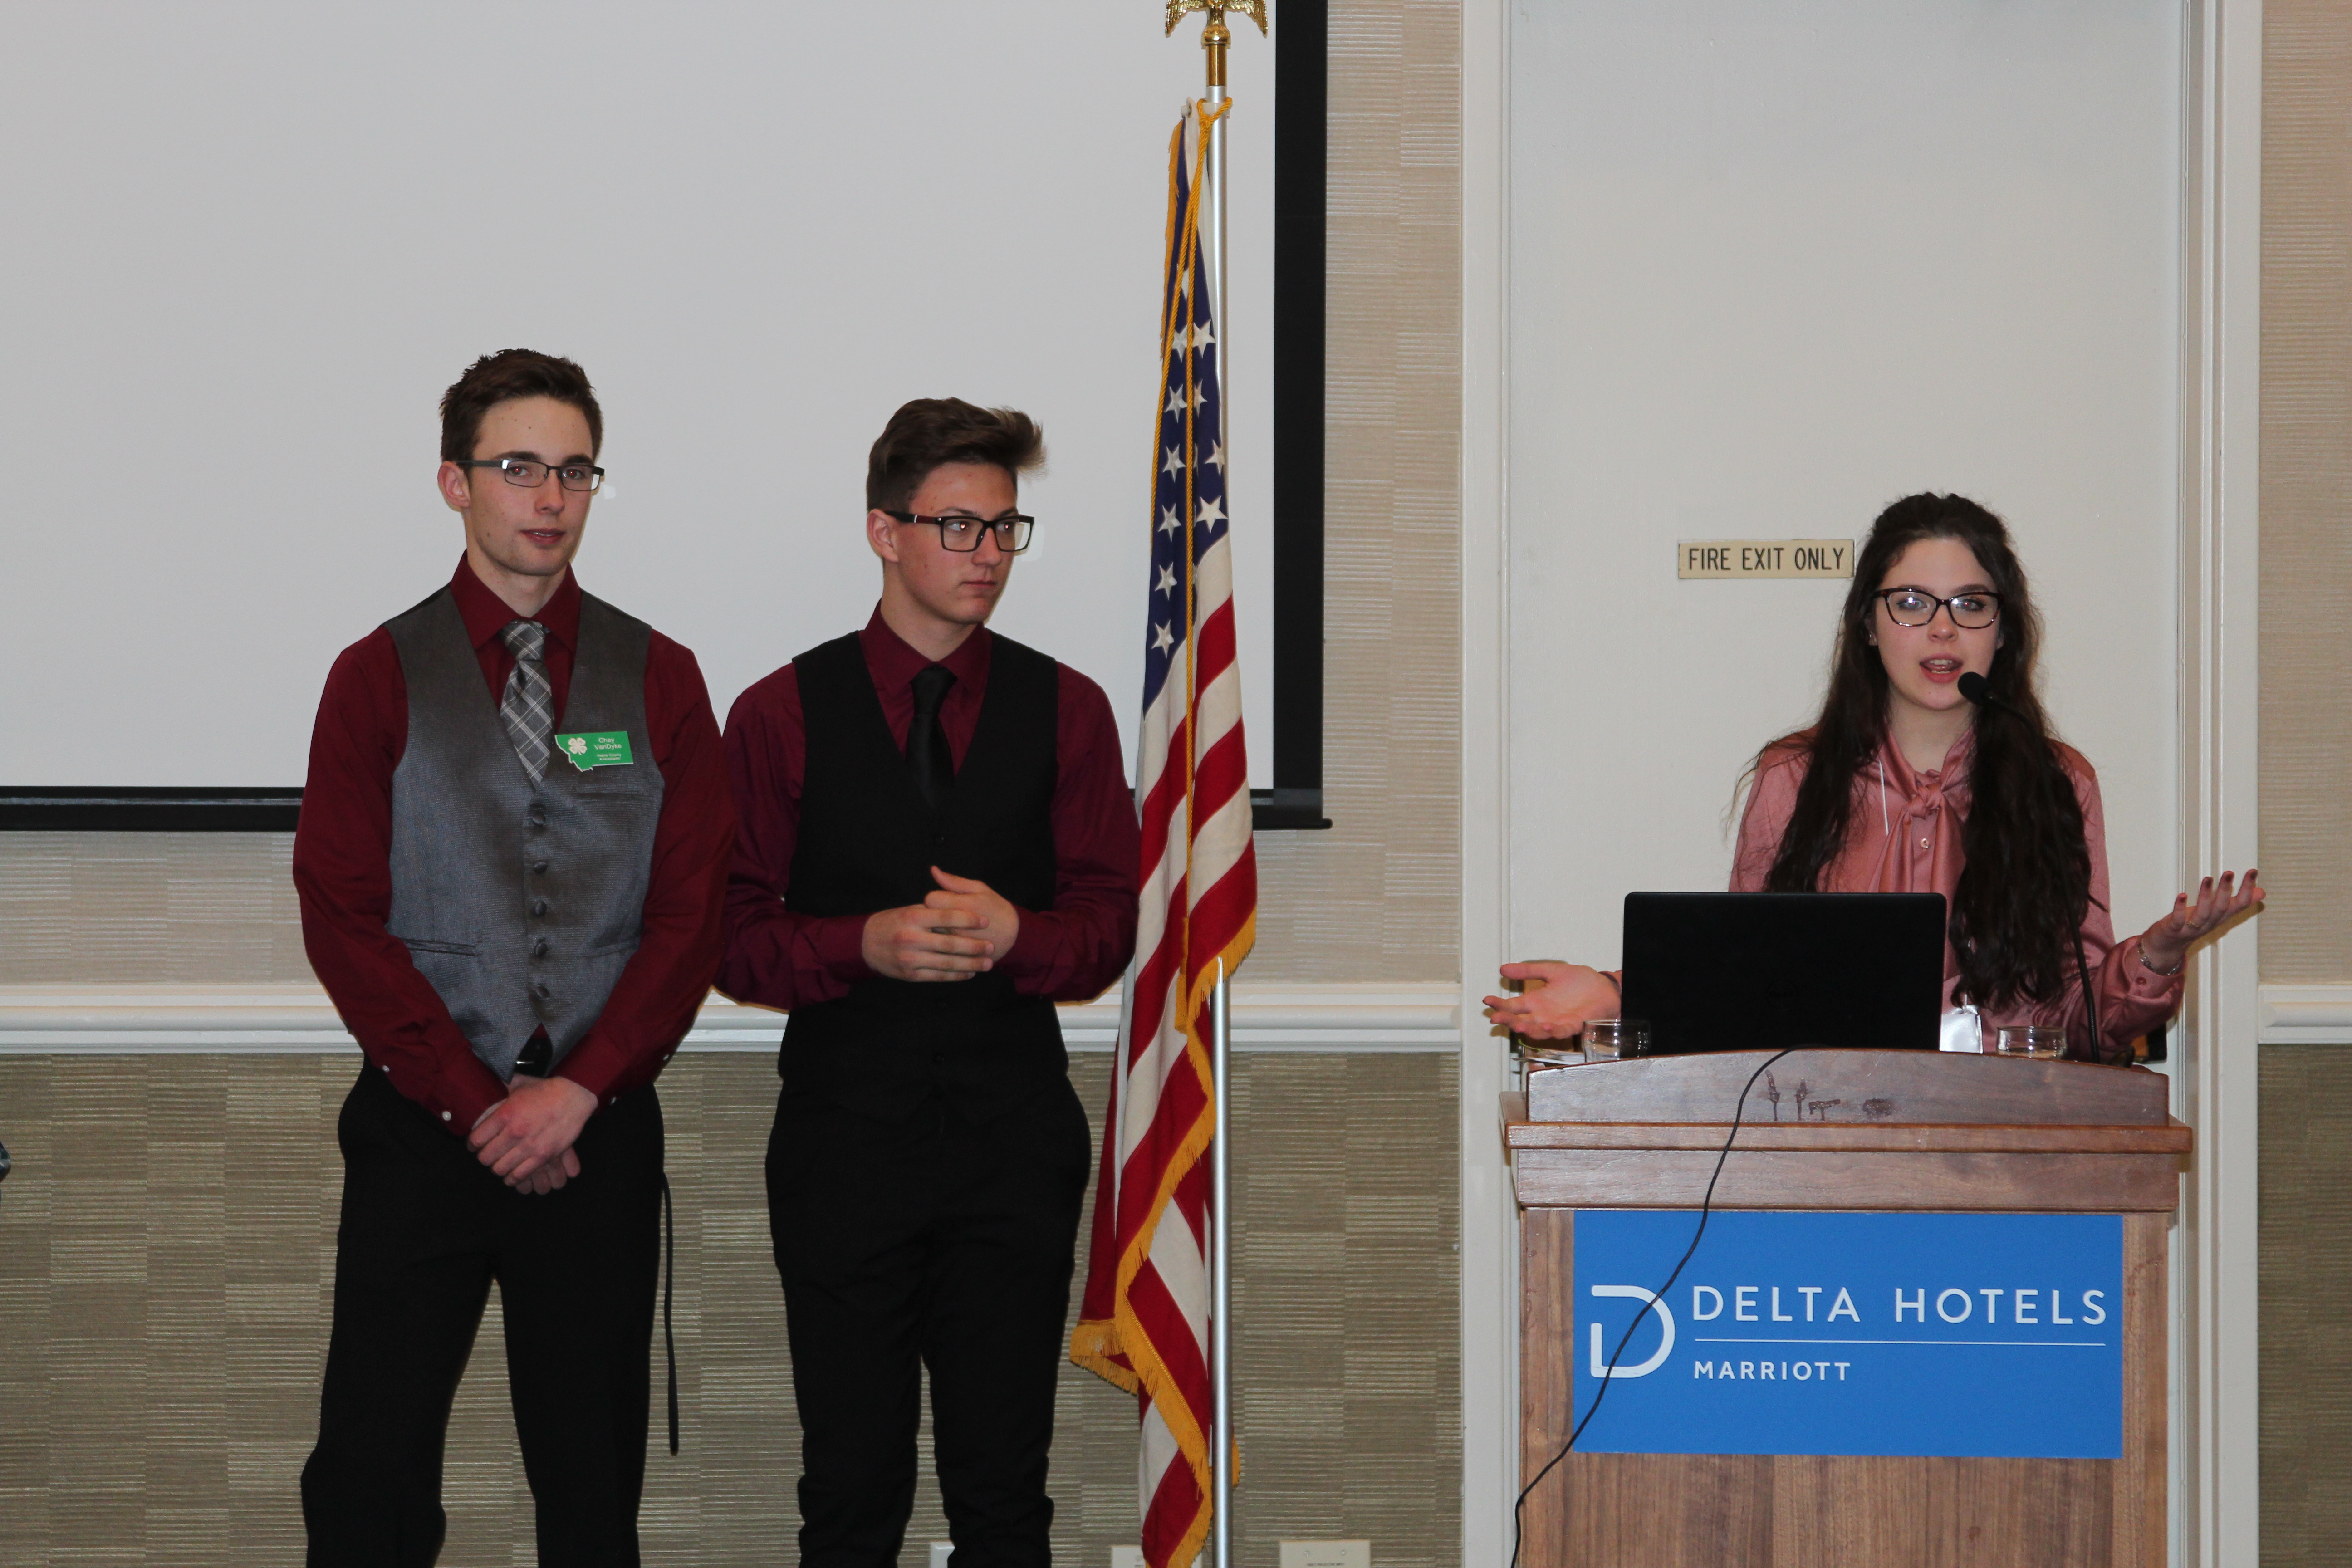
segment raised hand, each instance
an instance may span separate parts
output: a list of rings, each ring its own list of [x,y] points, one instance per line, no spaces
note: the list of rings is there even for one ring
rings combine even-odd
[[[1559,961],[1531,961],[1506,963],[1499,969],[1503,979],[1522,981],[1526,988],[1520,994],[1488,995],[1483,999],[1487,1020],[1528,1038],[1557,1039],[1575,1037],[1588,1019],[1618,1016],[1622,1000],[1615,984],[1608,975],[1591,967]]]
[[[2179,894],[2171,911],[2152,924],[2142,936],[2142,954],[2151,968],[2167,973],[2179,968],[2192,947],[2200,940],[2259,904],[2263,897],[2255,869],[2250,868],[2242,883],[2236,883],[2235,873],[2225,871],[2218,880],[2209,875],[2200,883],[2193,902],[2189,894]]]

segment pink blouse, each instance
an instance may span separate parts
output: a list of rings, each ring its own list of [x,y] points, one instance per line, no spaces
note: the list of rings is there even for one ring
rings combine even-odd
[[[1963,868],[1962,828],[1969,808],[1968,766],[1973,749],[1972,733],[1954,744],[1940,770],[1914,771],[1890,739],[1855,778],[1853,807],[1845,847],[1825,870],[1821,887],[1829,891],[1937,892],[1951,900]],[[2140,961],[2137,935],[2116,945],[2107,906],[2110,891],[2100,790],[2091,764],[2063,743],[2057,751],[2081,803],[2091,864],[2091,902],[2080,933],[2097,991],[2102,1060],[2129,1059],[2132,1041],[2178,1010],[2182,978],[2158,974]],[[1732,891],[1762,891],[1811,759],[1797,736],[1770,748],[1759,772],[1742,819],[1731,881]],[[1996,1026],[2025,1023],[2063,1026],[2079,1055],[2087,1034],[2080,984],[2072,981],[2072,952],[2067,955],[2069,981],[2057,999],[1984,1010],[1988,1049]],[[1944,1005],[1949,1010],[1959,974],[1957,954],[1946,942]]]

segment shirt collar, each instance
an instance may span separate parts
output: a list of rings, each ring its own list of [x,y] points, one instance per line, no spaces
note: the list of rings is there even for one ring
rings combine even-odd
[[[582,595],[574,573],[567,568],[562,582],[552,597],[535,616],[519,618],[513,609],[480,581],[462,553],[450,584],[470,642],[478,649],[498,638],[505,626],[517,618],[533,619],[545,628],[549,636],[568,647],[576,648]]]
[[[1883,768],[1886,789],[1909,801],[1960,789],[1967,780],[1973,755],[1974,732],[1972,726],[1948,751],[1941,768],[1922,773],[1913,769],[1889,733],[1864,771],[1874,773]]]
[[[904,687],[932,663],[898,637],[885,622],[878,606],[859,636],[861,649],[878,689],[887,690]],[[993,635],[982,626],[938,664],[956,676],[959,689],[969,689],[986,679]]]

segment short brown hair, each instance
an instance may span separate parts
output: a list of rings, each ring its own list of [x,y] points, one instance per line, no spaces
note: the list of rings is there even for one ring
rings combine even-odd
[[[986,409],[957,398],[910,400],[896,411],[870,450],[866,496],[869,510],[904,510],[930,471],[949,462],[996,465],[1014,478],[1043,464],[1045,456],[1041,427],[1029,416],[1009,408]]]
[[[602,413],[585,370],[570,359],[523,349],[509,349],[479,357],[445,393],[440,405],[442,423],[441,458],[446,461],[469,460],[488,410],[503,402],[536,396],[549,397],[579,409],[589,425],[592,458],[602,449]]]

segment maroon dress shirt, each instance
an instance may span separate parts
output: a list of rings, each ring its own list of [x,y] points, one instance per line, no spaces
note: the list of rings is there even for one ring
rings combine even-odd
[[[389,933],[392,777],[405,748],[408,698],[393,637],[381,627],[341,653],[329,674],[314,731],[293,860],[306,951],[319,978],[371,1064],[386,1071],[393,1085],[462,1135],[506,1095],[506,1085],[479,1059],[400,941]],[[650,637],[645,678],[646,721],[664,785],[639,946],[623,971],[597,1022],[554,1069],[608,1102],[656,1078],[707,995],[720,952],[727,870],[735,833],[716,720],[694,655],[656,630]],[[516,613],[482,584],[461,556],[451,586],[495,707],[515,660],[499,635]],[[556,594],[535,618],[546,630],[544,658],[559,731],[572,669],[583,594],[569,572]]]
[[[796,844],[805,757],[805,733],[795,670],[789,664],[746,689],[731,708],[724,736],[740,828],[727,897],[728,942],[718,989],[741,1001],[787,1010],[839,997],[873,973],[863,958],[864,915],[816,917],[783,908]],[[1051,807],[1057,888],[1052,910],[1022,910],[1014,942],[995,964],[1021,994],[1068,1001],[1094,996],[1119,976],[1132,952],[1137,924],[1138,819],[1108,701],[1097,683],[1066,665],[1058,665],[1055,786]],[[893,737],[903,751],[913,711],[912,679],[930,663],[887,627],[877,611],[857,636]],[[940,721],[959,767],[976,731],[986,687],[994,635],[982,627],[940,663],[957,677],[940,706]]]

